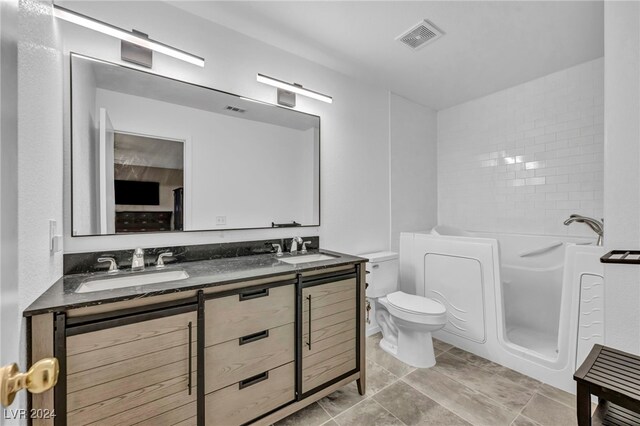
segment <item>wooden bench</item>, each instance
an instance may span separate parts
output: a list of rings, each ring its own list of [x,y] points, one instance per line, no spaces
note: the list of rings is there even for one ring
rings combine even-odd
[[[640,425],[640,371],[640,356],[627,353],[600,345],[595,345],[583,363],[573,376],[577,383],[577,418],[579,426],[591,425],[591,395],[597,395],[599,402],[595,415],[605,425]]]

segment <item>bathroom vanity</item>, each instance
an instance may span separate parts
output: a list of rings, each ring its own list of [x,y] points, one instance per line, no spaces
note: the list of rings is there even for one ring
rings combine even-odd
[[[365,259],[357,257],[328,252],[320,261],[288,263],[271,254],[181,263],[168,266],[161,271],[183,271],[189,277],[182,280],[95,292],[75,292],[81,285],[97,278],[108,280],[106,272],[64,276],[25,311],[29,328],[29,360],[55,356],[60,362],[60,379],[53,391],[32,395],[31,408],[56,413],[54,418],[34,420],[34,424],[79,425],[97,422],[102,425],[150,424],[211,425],[270,424],[308,405],[350,382],[357,381],[359,392],[365,393],[364,297],[365,293]],[[159,272],[148,267],[139,277]]]
[[[263,241],[247,250],[246,243],[224,243],[227,253],[213,254],[199,246],[165,248],[151,253],[158,259],[146,268],[143,252],[65,254],[65,276],[24,311],[28,321],[28,362],[54,357],[60,362],[60,378],[53,391],[31,395],[31,408],[54,415],[32,421],[39,425],[87,424],[212,425],[271,424],[357,379],[360,394],[365,392],[364,309],[365,290],[363,258],[327,252],[307,254],[307,244],[318,247],[317,243],[296,237],[283,255],[284,241],[278,238],[277,253],[268,253]],[[70,162],[71,237],[86,237],[138,233],[213,231],[289,227],[315,227],[320,225],[320,117],[71,52],[69,67],[71,124]],[[258,184],[266,171],[287,169],[287,180]],[[164,265],[166,251],[176,252],[177,263]],[[67,269],[71,256],[89,269]],[[109,270],[96,270],[96,262],[110,263]],[[118,264],[131,261],[131,269],[118,270]]]

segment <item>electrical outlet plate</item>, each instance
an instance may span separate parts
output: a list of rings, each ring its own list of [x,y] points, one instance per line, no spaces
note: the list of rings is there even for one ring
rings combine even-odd
[[[226,216],[216,216],[216,225],[226,225]]]

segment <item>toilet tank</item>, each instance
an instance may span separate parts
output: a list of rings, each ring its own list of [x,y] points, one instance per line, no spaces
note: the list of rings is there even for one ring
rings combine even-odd
[[[377,298],[385,296],[390,293],[398,290],[398,253],[385,251],[386,252],[379,252],[363,254],[360,256],[370,259],[366,267],[367,273],[366,281],[369,285],[366,291],[367,297]]]

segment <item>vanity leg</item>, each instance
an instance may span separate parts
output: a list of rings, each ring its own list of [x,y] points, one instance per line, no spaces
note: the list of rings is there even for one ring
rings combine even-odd
[[[357,383],[358,391],[360,395],[365,395],[366,391],[366,381],[364,377],[364,376],[361,375],[361,377],[357,379]]]

